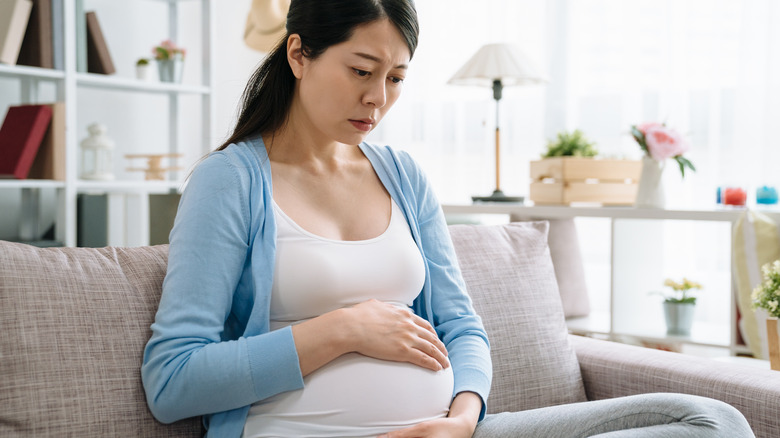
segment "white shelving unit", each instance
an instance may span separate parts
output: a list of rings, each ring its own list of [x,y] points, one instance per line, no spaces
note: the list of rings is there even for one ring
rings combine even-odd
[[[695,321],[690,336],[667,336],[663,321],[657,312],[650,317],[641,309],[637,309],[636,302],[645,299],[648,290],[641,285],[654,284],[658,277],[651,267],[636,264],[626,263],[640,248],[646,257],[662,257],[656,251],[663,221],[694,221],[721,224],[728,234],[744,210],[729,208],[702,210],[669,210],[641,209],[630,207],[608,207],[528,206],[520,204],[497,204],[442,205],[444,213],[451,216],[486,215],[507,215],[509,220],[519,220],[523,218],[555,219],[578,218],[601,218],[609,221],[610,229],[609,255],[610,261],[609,311],[593,311],[588,317],[568,319],[567,324],[571,333],[587,335],[598,335],[612,339],[628,337],[646,342],[666,344],[675,343],[727,349],[731,355],[748,351],[738,340],[737,313],[733,290],[733,267],[727,269],[730,293],[729,298],[722,303],[728,310],[728,320],[715,323]],[[780,222],[780,209],[760,211]]]
[[[181,140],[181,123],[179,111],[180,96],[193,95],[201,98],[201,118],[193,126],[200,126],[200,137],[206,140],[198,155],[206,154],[211,145],[207,144],[215,130],[215,103],[212,94],[214,88],[215,68],[212,61],[215,43],[214,24],[215,3],[211,0],[130,0],[136,3],[150,2],[167,4],[168,21],[166,34],[169,39],[184,44],[179,38],[179,5],[184,2],[201,4],[200,84],[185,83],[179,84],[141,81],[133,78],[77,72],[76,57],[76,0],[62,0],[63,20],[64,70],[45,69],[33,67],[0,65],[0,77],[11,78],[19,81],[21,93],[20,104],[41,102],[39,91],[41,86],[51,84],[56,88],[56,100],[65,103],[66,119],[66,181],[26,180],[0,180],[0,190],[22,189],[22,218],[19,228],[19,239],[35,239],[36,227],[29,225],[36,222],[41,189],[55,189],[57,193],[55,239],[67,246],[75,246],[77,241],[77,194],[82,193],[108,194],[111,202],[124,202],[126,215],[122,218],[124,223],[138,230],[114,234],[125,237],[108,242],[117,245],[135,246],[148,244],[148,195],[156,193],[169,193],[181,190],[183,178],[174,172],[168,181],[110,181],[106,182],[86,181],[78,179],[79,135],[76,128],[79,115],[79,90],[96,89],[124,93],[162,95],[168,100],[168,111],[159,108],[160,117],[167,117],[170,125],[167,141],[167,149],[154,151],[160,153],[181,153],[186,149]],[[98,14],[101,8],[110,8],[118,4],[106,1],[96,2]],[[105,29],[112,23],[102,22],[101,26]]]

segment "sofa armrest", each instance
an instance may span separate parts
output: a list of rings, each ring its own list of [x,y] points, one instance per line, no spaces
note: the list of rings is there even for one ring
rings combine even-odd
[[[780,410],[780,372],[738,364],[715,361],[711,359],[633,346],[572,335],[570,339],[575,348],[580,365],[588,399],[594,400],[652,392],[677,392],[709,397],[723,401],[740,410],[747,419],[757,437],[780,437],[780,419],[777,414]]]

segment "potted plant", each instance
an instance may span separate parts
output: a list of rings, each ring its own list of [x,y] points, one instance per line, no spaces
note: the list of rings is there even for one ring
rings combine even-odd
[[[157,63],[160,81],[165,82],[173,82],[177,83],[181,82],[181,78],[183,69],[183,64],[186,54],[186,49],[179,46],[170,40],[165,40],[153,47],[152,52]]]
[[[666,279],[664,285],[669,289],[665,292],[660,292],[664,297],[663,305],[666,324],[668,334],[681,335],[686,336],[690,334],[697,297],[692,295],[692,291],[702,289],[701,284],[692,281],[684,277],[680,282],[675,281],[671,279]]]
[[[141,80],[149,80],[149,59],[145,58],[141,58],[136,61],[136,77]]]
[[[595,147],[595,143],[588,140],[580,130],[574,130],[573,132],[563,131],[558,133],[555,140],[548,141],[546,153],[541,156],[545,158],[566,156],[589,157],[595,157],[598,153]]]
[[[765,264],[762,268],[763,282],[754,289],[751,296],[754,309],[764,309],[769,315],[766,322],[768,347],[771,369],[776,370],[780,370],[780,342],[778,334],[778,319],[780,316],[780,260],[777,260],[772,263]]]
[[[559,132],[554,139],[548,141],[546,149],[540,160],[530,161],[530,173],[531,183],[529,193],[530,200],[537,204],[549,204],[598,203],[604,205],[633,205],[636,192],[636,186],[640,173],[640,165],[638,161],[614,159],[594,159],[598,154],[595,143],[591,141],[579,130]]]

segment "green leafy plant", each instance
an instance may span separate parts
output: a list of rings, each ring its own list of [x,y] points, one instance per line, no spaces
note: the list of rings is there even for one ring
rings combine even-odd
[[[595,143],[589,141],[579,129],[572,132],[564,131],[558,133],[556,139],[548,141],[547,146],[547,151],[541,156],[545,158],[565,156],[592,157],[599,153],[595,148]]]
[[[693,290],[701,290],[703,285],[685,278],[678,282],[671,279],[665,279],[664,286],[668,287],[672,291],[660,292],[658,294],[664,295],[664,302],[695,304],[697,297],[691,295]]]
[[[763,283],[756,287],[751,294],[753,308],[762,308],[768,311],[771,316],[780,318],[780,260],[777,260],[772,263],[768,263],[762,267],[763,279]]]
[[[136,65],[139,66],[144,66],[149,64],[149,60],[146,58],[141,58],[137,60]]]

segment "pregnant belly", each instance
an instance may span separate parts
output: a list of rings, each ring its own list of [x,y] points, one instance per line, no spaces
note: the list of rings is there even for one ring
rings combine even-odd
[[[451,367],[437,372],[431,371],[412,364],[374,359],[352,352],[340,357],[306,377],[303,389],[284,393],[254,404],[250,410],[245,429],[244,437],[297,436],[326,437],[373,436],[435,418],[446,416],[451,400],[454,382]]]

